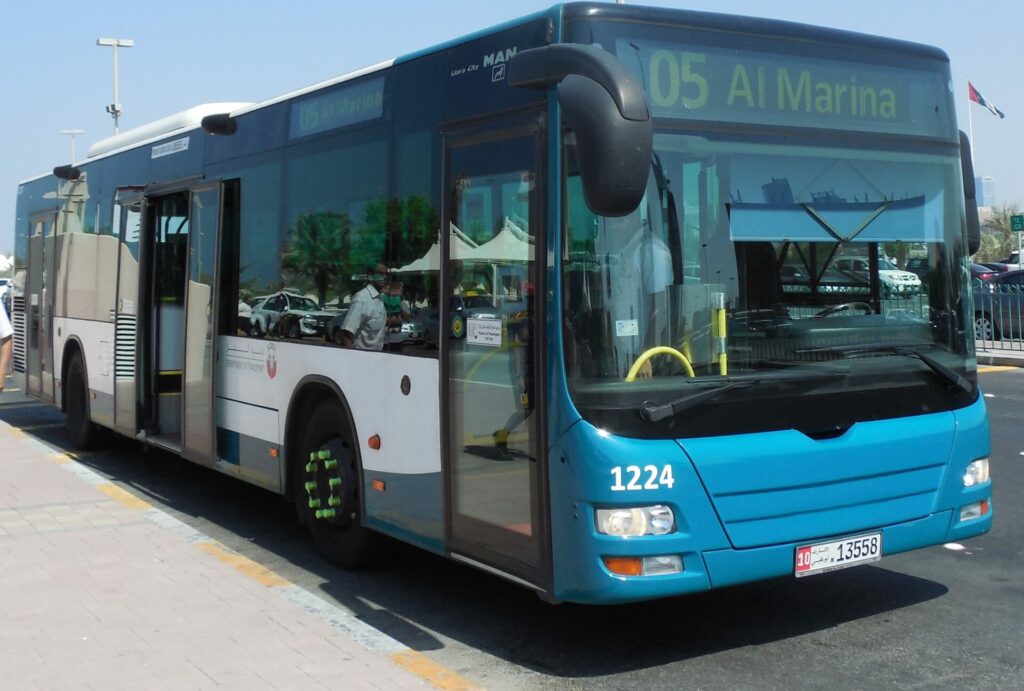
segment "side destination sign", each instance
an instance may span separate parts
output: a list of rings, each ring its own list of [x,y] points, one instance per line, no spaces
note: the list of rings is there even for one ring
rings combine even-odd
[[[293,139],[378,118],[383,114],[384,77],[378,77],[364,82],[348,85],[295,102],[291,105],[289,138]]]
[[[635,71],[641,70],[650,105],[656,117],[736,122],[944,136],[947,118],[937,114],[949,103],[939,72],[794,56],[781,53],[771,53],[618,40],[618,57]]]

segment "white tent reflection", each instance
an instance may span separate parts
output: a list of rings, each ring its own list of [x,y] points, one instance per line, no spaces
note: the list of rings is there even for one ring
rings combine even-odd
[[[467,262],[496,263],[514,263],[527,262],[533,259],[533,247],[532,240],[526,232],[510,219],[505,217],[502,230],[486,243],[460,253],[452,258]]]
[[[401,267],[392,269],[392,273],[423,273],[439,271],[441,266],[440,243],[438,239],[428,250],[424,255]],[[453,224],[450,224],[450,243],[453,248],[453,253],[457,259],[466,253],[478,247],[472,240]]]

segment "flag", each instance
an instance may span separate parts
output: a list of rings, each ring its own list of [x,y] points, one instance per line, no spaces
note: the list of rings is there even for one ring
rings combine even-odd
[[[985,99],[970,81],[969,84],[969,99],[974,102],[988,109],[993,114],[1003,118],[1005,117],[1004,113],[998,109],[995,105]]]

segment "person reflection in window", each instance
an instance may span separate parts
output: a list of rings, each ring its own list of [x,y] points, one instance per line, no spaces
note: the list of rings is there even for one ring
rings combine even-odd
[[[367,284],[353,296],[341,328],[342,345],[348,348],[353,348],[362,350],[381,351],[387,336],[386,330],[387,314],[381,295],[381,291],[385,284],[388,271],[385,266],[379,264],[368,271]]]
[[[515,398],[515,409],[503,426],[493,434],[499,457],[504,460],[511,459],[512,455],[507,448],[510,434],[531,416],[535,406],[533,360],[530,344],[533,333],[533,283],[526,283],[526,310],[515,314],[509,321],[508,329],[511,342],[512,357],[510,361],[510,370]]]

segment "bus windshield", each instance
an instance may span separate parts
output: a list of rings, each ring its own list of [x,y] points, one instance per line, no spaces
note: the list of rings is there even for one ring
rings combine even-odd
[[[567,144],[566,211],[563,251],[563,327],[568,385],[583,416],[614,432],[644,436],[698,436],[786,428],[843,428],[859,420],[952,409],[974,399],[974,361],[967,306],[968,269],[963,240],[963,200],[958,153],[930,132],[927,140],[908,137],[907,125],[895,125],[900,145],[880,146],[870,134],[830,138],[813,124],[778,133],[779,113],[738,131],[679,119],[664,107],[657,121],[647,193],[636,211],[622,218],[597,217],[587,210],[575,172],[572,138]],[[640,40],[627,43],[639,64],[667,70],[670,60]],[[683,99],[651,81],[647,88],[657,116],[659,97]],[[714,102],[714,71],[707,56],[696,63],[707,69],[707,103]],[[644,411],[673,400],[680,414],[659,414],[654,422]],[[923,259],[928,272],[905,271],[909,259]],[[740,404],[761,407],[756,415],[732,414]],[[859,125],[867,132],[884,126],[870,118]],[[824,404],[841,411],[823,416],[813,411]],[[678,405],[694,395],[703,405]],[[901,86],[891,84],[898,101]]]

